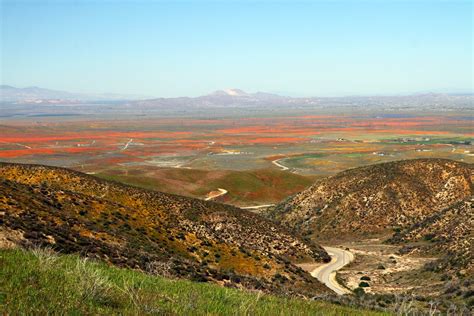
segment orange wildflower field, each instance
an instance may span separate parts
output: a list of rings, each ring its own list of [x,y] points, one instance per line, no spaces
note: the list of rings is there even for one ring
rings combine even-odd
[[[27,120],[23,121],[3,122],[0,126],[0,159],[7,161],[22,161],[36,163],[50,163],[68,166],[84,165],[91,166],[106,166],[131,163],[138,164],[173,157],[186,157],[187,164],[191,159],[197,168],[208,168],[211,164],[203,161],[215,159],[219,156],[244,156],[253,161],[260,161],[260,165],[250,163],[250,167],[271,167],[271,157],[288,158],[312,153],[319,154],[369,154],[383,150],[418,152],[440,151],[451,152],[450,143],[465,142],[462,149],[455,149],[453,153],[465,155],[460,158],[471,160],[469,140],[473,136],[472,121],[458,118],[454,116],[423,116],[391,117],[335,115],[303,115],[283,117],[202,119],[184,118],[158,118],[134,120],[59,121],[32,122]],[[233,169],[233,164],[229,163],[228,168]],[[316,161],[307,161],[308,166]]]

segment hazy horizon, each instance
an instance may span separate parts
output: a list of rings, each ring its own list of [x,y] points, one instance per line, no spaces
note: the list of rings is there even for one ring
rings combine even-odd
[[[158,97],[201,96],[223,88],[237,88],[250,92],[261,91],[297,97],[303,96],[402,95],[431,92],[440,93],[473,93],[472,28],[472,3],[468,1],[335,1],[292,2],[250,1],[191,1],[179,2],[153,1],[123,1],[118,3],[97,1],[77,2],[53,1],[5,1],[1,2],[2,29],[1,52],[1,83],[17,87],[38,86],[42,88],[82,93],[105,93],[128,94]]]
[[[283,97],[298,98],[334,98],[357,97],[390,97],[413,96],[431,94],[462,95],[473,95],[474,91],[469,91],[461,89],[447,91],[431,89],[433,90],[409,92],[394,94],[353,94],[331,95],[308,95],[302,96],[298,95],[267,91],[258,90],[252,91],[244,90],[237,87],[229,87],[218,89],[197,95],[180,95],[164,97],[157,95],[151,95],[129,94],[111,91],[93,92],[83,92],[60,90],[48,87],[42,87],[35,85],[31,85],[22,87],[18,87],[3,83],[0,86],[9,87],[16,89],[40,89],[73,94],[79,94],[85,96],[89,96],[100,95],[104,97],[108,95],[113,96],[121,96],[125,99],[127,98],[134,99],[174,98],[187,97],[191,98],[208,96],[221,91],[240,90],[248,94],[267,93],[278,95]]]

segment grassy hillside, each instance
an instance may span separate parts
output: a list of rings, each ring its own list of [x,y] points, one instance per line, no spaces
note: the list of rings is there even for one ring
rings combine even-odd
[[[67,169],[34,165],[0,164],[0,210],[4,211],[0,223],[11,241],[19,245],[36,245],[47,246],[64,253],[78,253],[93,258],[98,258],[118,266],[138,269],[155,274],[169,274],[177,277],[248,289],[259,289],[275,293],[296,293],[310,296],[330,290],[294,264],[303,261],[327,261],[331,259],[321,247],[309,241],[305,241],[280,226],[253,213],[227,205],[142,189],[104,180]]]
[[[118,169],[106,169],[96,175],[100,177],[159,191],[199,198],[203,198],[209,192],[221,188],[228,190],[228,194],[219,200],[229,204],[244,206],[261,204],[276,203],[291,195],[301,191],[311,185],[315,178],[277,170],[267,169],[244,171],[220,170],[205,170],[170,168],[172,169],[139,166],[141,167],[129,167]]]
[[[208,284],[162,278],[127,269],[121,269],[101,263],[86,260],[74,255],[57,255],[50,251],[37,249],[32,251],[2,249],[0,254],[0,311],[4,314],[50,315],[79,314],[104,314],[141,315],[146,314],[169,315],[383,315],[383,313],[360,310],[324,302],[285,298],[274,296],[264,295],[260,292],[250,292],[230,289]]]

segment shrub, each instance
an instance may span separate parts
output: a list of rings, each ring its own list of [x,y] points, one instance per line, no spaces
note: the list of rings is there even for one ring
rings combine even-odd
[[[430,261],[424,265],[424,270],[429,271],[435,272],[439,271],[439,262],[437,261]]]
[[[360,282],[359,285],[360,288],[369,287],[370,287],[369,283],[365,282]]]
[[[365,293],[364,289],[360,287],[358,288],[357,288],[353,291],[356,296],[359,297],[363,296]]]
[[[433,234],[428,234],[424,236],[424,240],[429,241],[434,240],[432,239],[436,236]]]
[[[188,251],[192,253],[194,253],[197,249],[195,246],[191,246],[187,248]]]
[[[447,284],[446,285],[444,293],[447,294],[449,294],[457,292],[460,289],[458,284],[452,283],[454,282],[450,282]]]
[[[468,298],[474,296],[474,290],[472,289],[467,290],[464,294],[463,293],[464,298]]]

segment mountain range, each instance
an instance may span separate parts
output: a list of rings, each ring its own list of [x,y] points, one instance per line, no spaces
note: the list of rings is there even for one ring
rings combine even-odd
[[[146,97],[135,95],[105,93],[101,94],[92,94],[78,93],[56,90],[47,89],[34,86],[22,88],[19,88],[7,85],[0,85],[0,102],[7,102],[34,103],[39,104],[44,103],[49,104],[70,102],[73,101],[77,102],[81,101],[120,100],[141,99]]]
[[[431,93],[408,95],[382,96],[356,96],[334,97],[291,97],[263,92],[249,93],[237,88],[218,90],[206,95],[194,97],[153,98],[142,96],[114,94],[85,94],[45,89],[37,87],[17,88],[3,84],[0,88],[0,103],[11,103],[27,105],[34,104],[51,105],[59,105],[80,104],[93,101],[99,102],[115,101],[114,110],[138,110],[143,111],[160,110],[194,110],[214,108],[265,108],[270,107],[275,109],[284,108],[314,108],[331,110],[341,108],[373,109],[398,110],[417,110],[441,108],[445,111],[451,109],[472,110],[472,103],[474,99],[474,94],[443,94]],[[59,107],[54,107],[59,111]]]
[[[135,106],[140,107],[174,107],[178,106],[195,108],[224,107],[242,107],[263,106],[267,105],[278,106],[290,105],[295,103],[302,104],[312,104],[316,100],[312,98],[295,98],[268,93],[264,92],[248,93],[240,89],[226,89],[215,91],[209,94],[192,98],[191,97],[161,98],[142,100],[130,103]]]

